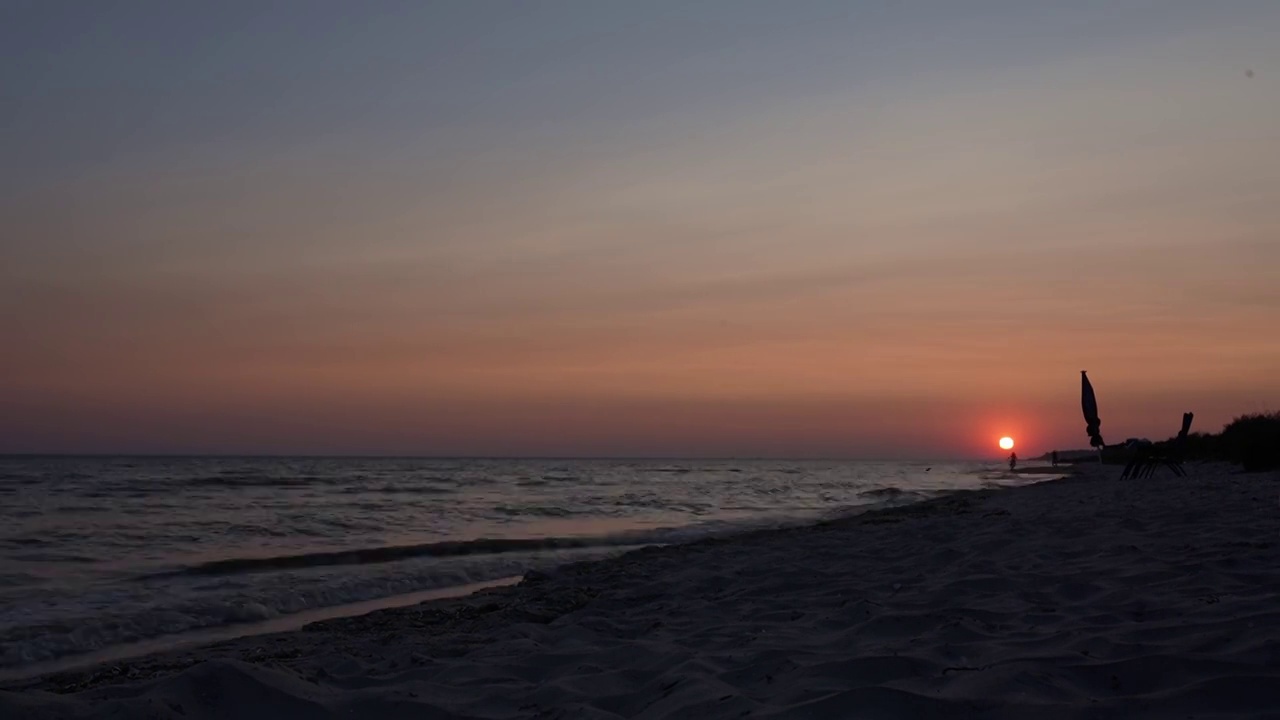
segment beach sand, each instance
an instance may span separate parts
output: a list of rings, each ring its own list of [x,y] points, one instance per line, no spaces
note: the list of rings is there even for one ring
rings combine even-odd
[[[1280,483],[1276,474],[1239,474],[1220,466],[1189,467],[1191,477],[1120,482],[1120,467],[1080,466],[1075,477],[1020,488],[972,492],[813,526],[637,551],[615,559],[569,566],[473,596],[317,623],[295,632],[258,636],[33,680],[0,693],[0,718],[565,718],[909,718],[930,717],[1055,718],[1280,717]]]

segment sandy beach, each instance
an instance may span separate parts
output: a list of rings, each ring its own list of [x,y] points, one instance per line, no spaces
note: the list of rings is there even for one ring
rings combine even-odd
[[[311,624],[299,631],[252,637],[27,681],[0,692],[0,717],[9,718],[409,718],[561,718],[1280,717],[1280,485],[1275,474],[1241,474],[1223,465],[1190,466],[1188,477],[1119,482],[1120,467],[1084,465],[1074,477],[1020,488],[975,491],[817,525],[635,551],[618,558],[569,566],[475,595]]]

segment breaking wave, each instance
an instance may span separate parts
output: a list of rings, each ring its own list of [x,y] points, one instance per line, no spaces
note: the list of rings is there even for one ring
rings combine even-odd
[[[455,557],[471,555],[490,555],[613,546],[643,543],[641,539],[619,535],[593,538],[558,537],[543,538],[483,539],[463,541],[448,541],[396,546],[383,546],[334,551],[306,553],[268,557],[246,557],[219,559],[175,570],[140,576],[141,579],[180,576],[213,576],[300,569],[329,566],[378,564],[423,557]]]

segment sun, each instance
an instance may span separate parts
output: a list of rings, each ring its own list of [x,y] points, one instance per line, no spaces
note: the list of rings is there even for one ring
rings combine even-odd
[[[1014,446],[1014,442],[1013,438],[1007,436],[1000,438],[999,443],[999,447],[1004,450],[1011,450]]]

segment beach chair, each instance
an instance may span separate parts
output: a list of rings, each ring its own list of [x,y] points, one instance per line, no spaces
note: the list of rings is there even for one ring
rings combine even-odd
[[[1164,448],[1153,444],[1137,445],[1132,448],[1133,453],[1122,474],[1121,479],[1134,479],[1151,477],[1161,466],[1168,467],[1176,476],[1183,477],[1187,476],[1182,463],[1188,436],[1194,413],[1184,413],[1180,433]]]

